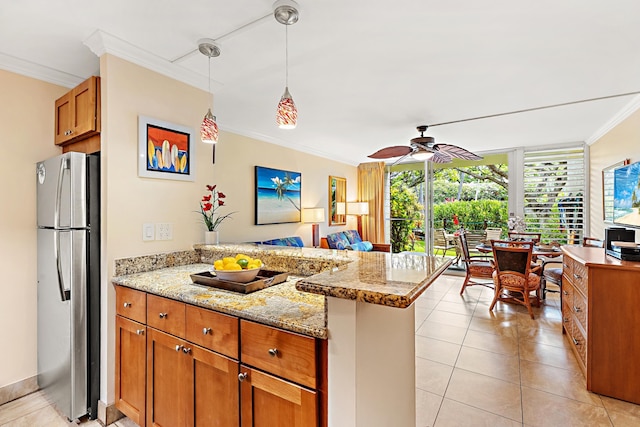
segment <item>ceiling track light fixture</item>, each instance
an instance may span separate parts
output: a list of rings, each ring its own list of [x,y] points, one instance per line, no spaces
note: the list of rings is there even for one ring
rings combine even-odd
[[[202,143],[216,144],[218,141],[218,126],[216,122],[216,118],[212,113],[212,107],[210,107],[204,117],[200,127],[200,132]],[[220,56],[221,51],[219,46],[213,39],[200,39],[198,42],[198,50],[209,59],[208,70],[208,89],[211,96],[211,58]],[[213,150],[213,161],[215,164],[215,144]]]
[[[299,16],[298,4],[292,0],[277,0],[273,6],[275,20],[284,25],[285,29],[285,90],[278,104],[276,118],[276,122],[281,129],[294,129],[297,124],[297,118],[298,114],[297,109],[288,88],[288,26],[298,22]]]

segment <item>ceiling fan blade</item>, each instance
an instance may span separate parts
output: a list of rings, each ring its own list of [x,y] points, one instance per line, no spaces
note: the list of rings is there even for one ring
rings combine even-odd
[[[428,160],[434,163],[449,163],[452,161],[452,157],[448,154],[444,152],[436,151],[432,157]]]
[[[444,153],[451,158],[457,158],[467,160],[479,160],[483,158],[463,148],[454,145],[446,144],[437,144],[432,147],[439,152]]]
[[[369,158],[380,159],[385,159],[395,157],[404,156],[411,153],[414,150],[408,146],[392,146],[381,149],[374,153],[368,156]]]

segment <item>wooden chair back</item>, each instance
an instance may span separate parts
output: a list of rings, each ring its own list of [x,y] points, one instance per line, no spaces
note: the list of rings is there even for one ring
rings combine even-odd
[[[492,241],[492,250],[494,257],[495,266],[498,276],[502,274],[514,274],[526,278],[530,272],[531,268],[531,261],[534,242],[530,241]]]

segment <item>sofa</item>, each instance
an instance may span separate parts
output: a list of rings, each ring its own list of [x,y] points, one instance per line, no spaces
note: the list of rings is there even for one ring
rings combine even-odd
[[[363,241],[357,230],[347,230],[329,234],[325,237],[321,238],[320,248],[346,250],[367,251],[390,252],[390,244],[378,243],[374,243],[367,241]]]
[[[266,245],[284,246],[297,247],[303,247],[304,245],[302,238],[298,236],[290,236],[292,237],[277,238],[264,241],[256,242],[255,243]]]

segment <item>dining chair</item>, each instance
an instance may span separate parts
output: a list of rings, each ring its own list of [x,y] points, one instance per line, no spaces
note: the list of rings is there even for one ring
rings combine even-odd
[[[434,255],[437,255],[437,251],[440,250],[442,251],[443,258],[446,254],[446,251],[450,248],[448,240],[446,237],[445,230],[443,229],[434,229],[434,245],[433,247]]]
[[[540,278],[541,295],[542,299],[546,299],[547,292],[557,293],[561,293],[561,300],[562,303],[562,295],[561,291],[562,287],[563,263],[562,256],[555,258],[544,258],[539,272]],[[550,283],[556,285],[559,289],[550,289],[546,287]]]
[[[492,248],[494,259],[495,270],[492,275],[495,288],[495,295],[489,310],[492,311],[497,301],[518,303],[526,306],[530,316],[534,319],[532,307],[532,301],[539,307],[540,303],[540,276],[531,271],[531,260],[534,242],[530,241],[492,241]],[[535,292],[535,296],[531,296],[531,292]]]
[[[532,241],[535,243],[539,243],[541,239],[541,233],[531,232],[519,232],[509,231],[508,236],[509,240],[513,240]]]
[[[583,237],[582,244],[582,246],[587,247],[594,247],[603,248],[604,244],[603,240],[595,238],[589,237]]]
[[[494,283],[492,279],[492,276],[494,269],[492,262],[488,261],[482,257],[482,259],[470,255],[466,233],[463,231],[455,238],[457,239],[461,254],[461,259],[464,263],[466,272],[466,276],[459,294],[462,295],[467,286],[479,285],[494,289]]]

